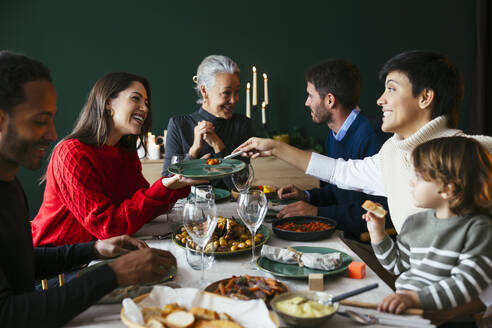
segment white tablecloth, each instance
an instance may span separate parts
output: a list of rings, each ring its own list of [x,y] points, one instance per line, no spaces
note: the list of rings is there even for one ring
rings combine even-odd
[[[378,303],[386,296],[393,292],[370,268],[366,266],[366,277],[362,279],[351,279],[343,274],[331,276],[325,279],[325,291],[333,295],[340,294],[376,282],[380,284],[378,288],[351,298],[351,300],[355,300],[372,303]],[[65,327],[125,327],[120,318],[121,304],[112,304],[110,305],[94,305],[68,323]],[[216,258],[213,267],[206,271],[205,279],[211,282],[237,275],[247,274],[274,277],[263,271],[245,270],[242,264],[251,259],[251,252],[243,255],[221,258]],[[185,250],[173,243],[169,238],[165,240],[146,240],[149,246],[170,251],[176,256],[178,264],[178,273],[174,282],[184,287],[189,287],[190,282],[199,279],[200,272],[190,268],[186,262]],[[327,247],[339,250],[351,256],[354,261],[362,260],[344,244],[336,234],[325,240],[306,242],[289,241],[277,238],[274,233],[267,244],[280,247],[295,246],[312,246]],[[167,215],[161,216],[145,225],[135,236],[142,236],[163,234],[170,229],[167,221],[177,221],[177,212],[176,210]],[[290,290],[295,291],[308,289],[307,279],[287,279],[279,277],[275,278],[287,284]],[[227,201],[218,205],[218,215],[229,217],[233,216],[238,217],[235,203]],[[336,315],[324,326],[339,327],[359,327],[359,325],[342,316]],[[271,229],[270,223],[265,225]]]

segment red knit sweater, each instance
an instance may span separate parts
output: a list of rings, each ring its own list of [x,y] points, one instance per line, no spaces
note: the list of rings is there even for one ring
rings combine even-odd
[[[33,243],[35,247],[42,245],[63,245],[102,239],[124,234],[132,234],[139,230],[145,223],[168,210],[173,203],[189,194],[190,187],[177,190],[171,190],[164,187],[160,179],[150,187],[141,172],[142,168],[136,152],[128,152],[118,147],[103,146],[99,147],[87,145],[75,139],[63,141],[56,148],[48,166],[44,198],[40,209],[32,224]]]

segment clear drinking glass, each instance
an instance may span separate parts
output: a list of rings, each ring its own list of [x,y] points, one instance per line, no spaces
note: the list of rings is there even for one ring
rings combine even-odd
[[[254,178],[254,172],[253,168],[251,164],[247,164],[247,166],[242,170],[238,172],[232,174],[231,177],[232,181],[238,192],[248,191]]]
[[[170,164],[180,163],[188,159],[186,154],[175,154],[177,155],[172,155],[171,159],[171,163]]]
[[[194,186],[191,186],[191,197],[193,197],[195,202],[215,202],[215,198],[212,185],[198,185]]]
[[[188,239],[186,245],[186,259],[188,264],[192,269],[197,270],[201,270],[202,266],[201,259],[201,252],[197,252],[190,244],[191,243]],[[214,257],[213,252],[209,253],[207,252],[204,256],[204,265],[203,265],[205,270],[210,269],[212,266],[214,261]]]
[[[256,269],[255,260],[255,235],[257,230],[261,225],[264,219],[268,209],[268,201],[263,191],[254,189],[255,190],[250,190],[241,192],[238,199],[238,205],[237,210],[240,217],[244,224],[247,226],[251,233],[252,243],[252,256],[250,264],[247,266],[251,269]]]
[[[183,224],[188,234],[196,244],[200,247],[201,253],[201,279],[196,287],[202,288],[206,286],[206,283],[204,275],[204,249],[207,243],[210,239],[215,229],[217,222],[216,207],[214,202],[196,202],[192,200],[184,204],[183,213]]]

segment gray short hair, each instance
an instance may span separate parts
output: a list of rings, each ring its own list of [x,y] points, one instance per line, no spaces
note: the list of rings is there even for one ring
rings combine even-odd
[[[220,55],[210,55],[203,60],[198,67],[196,77],[194,77],[194,80],[197,84],[195,88],[197,92],[198,96],[197,104],[203,104],[203,99],[202,95],[200,91],[200,86],[204,85],[207,90],[211,89],[215,84],[215,78],[216,74],[222,73],[239,74],[240,71],[238,65],[230,58],[226,56]]]

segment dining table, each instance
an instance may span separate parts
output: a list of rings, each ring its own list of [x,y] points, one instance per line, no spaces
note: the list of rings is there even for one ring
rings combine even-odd
[[[169,231],[181,223],[181,208],[178,203],[173,209],[144,225],[134,236],[145,240],[150,247],[167,250],[173,253],[177,260],[177,274],[172,282],[163,284],[175,287],[188,287],[200,278],[200,271],[192,269],[188,264],[186,258],[186,250],[179,246],[170,238],[162,239],[158,236],[168,235]],[[258,269],[246,269],[242,264],[251,260],[251,252],[246,252],[242,254],[236,254],[225,257],[215,257],[212,267],[205,272],[205,280],[213,282],[227,278],[247,274],[253,276],[262,276],[276,279],[287,285],[290,291],[308,291],[308,279],[279,277]],[[332,295],[336,295],[375,283],[379,284],[378,288],[366,292],[350,298],[351,300],[369,303],[378,303],[394,291],[366,265],[366,276],[361,279],[355,279],[349,278],[347,270],[339,274],[324,276],[324,291]],[[114,304],[97,304],[90,307],[65,325],[65,327],[125,327],[120,317],[122,306],[121,302]],[[359,262],[363,261],[352,250],[343,243],[340,231],[335,231],[331,236],[321,240],[303,242],[280,239],[273,232],[267,243],[268,245],[286,248],[290,246],[310,246],[331,248],[348,254],[353,260]],[[216,204],[218,215],[226,217],[238,217],[237,210],[237,203],[231,198]],[[335,315],[321,327],[359,327],[359,324],[346,317],[339,315]],[[363,313],[377,311],[341,305],[339,311],[343,312],[348,309]],[[284,205],[270,203],[269,208],[279,211]],[[262,223],[265,227],[271,230],[271,223]],[[285,323],[280,319],[280,327],[286,327]],[[389,327],[375,324],[371,327]]]

